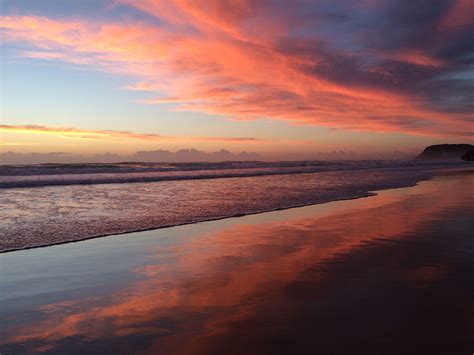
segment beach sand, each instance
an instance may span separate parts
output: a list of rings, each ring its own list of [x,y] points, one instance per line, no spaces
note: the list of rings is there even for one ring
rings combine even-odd
[[[0,351],[2,355],[35,353],[70,354],[418,354],[471,354],[474,350],[474,173],[444,174],[413,187],[380,191],[376,196],[170,228],[8,253],[0,255]]]

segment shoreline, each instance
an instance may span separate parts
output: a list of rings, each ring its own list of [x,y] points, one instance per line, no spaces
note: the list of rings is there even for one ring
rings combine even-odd
[[[41,248],[53,247],[55,246],[86,241],[101,238],[111,237],[136,233],[165,229],[182,226],[222,220],[227,219],[239,218],[248,216],[292,209],[303,208],[309,206],[324,204],[339,201],[347,201],[378,196],[376,192],[410,187],[417,186],[420,182],[432,180],[439,175],[469,173],[474,173],[474,167],[470,169],[465,167],[458,169],[444,169],[429,171],[431,175],[425,178],[406,184],[402,184],[398,186],[389,186],[389,187],[370,190],[365,194],[356,195],[352,197],[339,198],[290,206],[276,208],[232,215],[214,218],[207,218],[202,220],[186,222],[182,223],[165,225],[156,227],[137,229],[130,230],[118,233],[103,234],[88,236],[83,238],[67,241],[63,241],[41,245],[28,246],[20,248],[13,248],[4,250],[0,250],[0,254],[4,254]]]
[[[170,228],[197,224],[224,220],[227,219],[232,219],[255,215],[300,208],[334,202],[355,200],[365,198],[376,196],[376,192],[365,195],[348,198],[335,199],[319,202],[292,206],[247,213],[208,219],[198,221],[179,223],[181,224],[174,224],[156,227],[132,230],[119,233],[107,234],[87,237],[80,239],[60,242],[44,245],[34,246],[30,246],[22,248],[4,250],[0,250],[0,254],[12,253],[18,251],[23,251],[27,250],[51,247],[61,245],[76,243],[82,242],[95,239],[126,235],[128,234],[145,232],[157,230],[170,229]],[[380,191],[416,186],[418,182],[411,185],[375,190]],[[432,180],[432,177],[427,179],[418,181],[420,182]]]

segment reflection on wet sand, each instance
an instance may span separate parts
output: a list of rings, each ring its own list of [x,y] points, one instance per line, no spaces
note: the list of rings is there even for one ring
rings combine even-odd
[[[149,254],[142,264],[130,269],[136,276],[120,285],[120,290],[99,295],[90,295],[43,304],[36,309],[23,309],[8,320],[0,348],[7,354],[35,352],[48,352],[61,354],[88,353],[200,354],[355,353],[362,351],[381,353],[471,353],[474,349],[474,249],[472,209],[474,197],[474,175],[443,176],[414,188],[385,191],[378,196],[361,200],[335,203],[339,208],[310,216],[303,212],[314,207],[300,208],[301,215],[255,223],[240,223],[206,233],[201,232],[172,244],[148,249]],[[119,264],[121,260],[106,260]]]

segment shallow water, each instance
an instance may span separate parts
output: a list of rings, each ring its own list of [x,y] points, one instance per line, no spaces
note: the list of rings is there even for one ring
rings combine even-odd
[[[81,165],[73,168],[69,165],[5,167],[0,182],[5,187],[0,189],[0,251],[4,251],[56,244],[99,236],[178,225],[329,201],[367,196],[373,190],[410,185],[430,177],[433,169],[464,167],[463,163],[390,162],[371,161],[367,162],[340,162],[268,163],[250,168],[248,162],[236,169],[236,163],[215,164],[203,171],[203,164],[171,166],[166,168],[161,166],[149,165],[135,167],[128,164],[124,167],[110,166]],[[162,174],[160,178],[173,180],[140,182],[144,174]],[[221,178],[209,179],[210,174]],[[48,186],[34,186],[37,182]],[[321,171],[308,173],[308,169]],[[228,177],[239,173],[241,177]],[[251,171],[252,176],[244,176]]]
[[[383,191],[377,196],[184,226],[9,253],[0,255],[2,274],[0,285],[1,352],[7,354],[43,352],[58,354],[133,354],[296,354],[300,353],[347,354],[471,354],[474,348],[474,242],[473,236],[474,174],[442,175],[413,187]]]

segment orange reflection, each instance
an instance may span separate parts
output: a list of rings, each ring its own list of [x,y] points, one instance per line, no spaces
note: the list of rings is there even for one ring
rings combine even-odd
[[[427,234],[427,226],[444,218],[446,212],[469,204],[469,197],[459,189],[459,177],[446,177],[440,180],[424,183],[418,188],[386,191],[373,198],[348,202],[346,207],[321,216],[288,219],[284,221],[237,225],[230,228],[192,238],[190,242],[156,250],[156,254],[172,256],[173,262],[166,265],[147,265],[133,269],[144,278],[125,286],[122,291],[102,298],[88,298],[50,304],[39,309],[48,316],[45,321],[24,326],[2,342],[31,345],[36,350],[49,351],[62,347],[66,339],[74,339],[78,343],[90,343],[123,338],[130,339],[127,346],[133,346],[133,336],[145,336],[149,339],[142,352],[185,353],[208,353],[224,347],[232,334],[244,332],[238,324],[249,324],[260,332],[259,324],[277,330],[288,325],[280,324],[281,317],[290,322],[294,318],[295,308],[303,307],[297,301],[310,292],[312,301],[329,299],[335,284],[340,289],[340,279],[345,279],[360,264],[350,262],[353,258],[377,248],[381,249],[369,262],[380,269],[392,263],[401,265],[403,257],[385,253],[383,247],[392,245],[403,246],[409,240]],[[394,276],[405,282],[424,285],[438,280],[446,274],[444,265],[421,265],[403,270]],[[295,294],[287,292],[296,288]],[[305,285],[301,290],[298,285]]]

